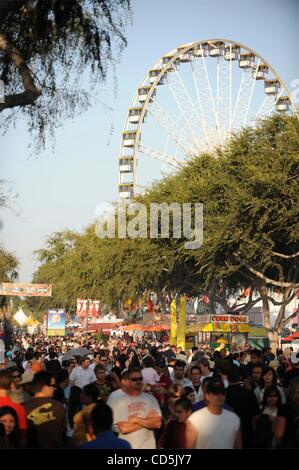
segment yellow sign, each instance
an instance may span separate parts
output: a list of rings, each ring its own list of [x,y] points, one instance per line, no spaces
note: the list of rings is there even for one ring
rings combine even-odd
[[[176,308],[176,299],[172,299],[174,300],[171,303],[170,309],[171,311],[171,324],[170,335],[170,339],[169,341],[171,345],[175,345],[176,343],[177,331],[177,327]]]
[[[185,350],[185,342],[186,322],[186,308],[187,304],[185,296],[181,296],[180,299],[179,320],[179,324],[177,334],[177,347],[179,347]]]

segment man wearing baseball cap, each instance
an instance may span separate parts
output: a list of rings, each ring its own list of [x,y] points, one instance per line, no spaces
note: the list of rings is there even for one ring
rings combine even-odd
[[[242,442],[240,428],[240,418],[234,412],[224,409],[223,405],[225,401],[225,388],[223,382],[219,379],[215,378],[208,383],[205,391],[204,398],[207,403],[207,406],[193,413],[189,418],[187,424],[187,444],[188,448],[205,449],[225,449],[242,448]]]

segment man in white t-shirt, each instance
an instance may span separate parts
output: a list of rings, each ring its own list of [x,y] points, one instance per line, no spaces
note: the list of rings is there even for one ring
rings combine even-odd
[[[117,402],[109,403],[113,411],[114,419],[114,423],[117,427],[119,431],[119,438],[127,440],[133,449],[156,449],[156,443],[153,429],[159,429],[162,424],[162,419],[160,407],[156,398],[146,393],[141,392],[143,383],[143,379],[141,369],[136,367],[128,370],[129,389],[127,394],[121,398]]]
[[[128,372],[127,370],[122,373],[120,381],[121,381],[121,388],[118,389],[110,393],[107,400],[107,405],[109,405],[113,410],[113,406],[119,401],[119,399],[124,397],[129,390],[129,383]]]
[[[240,418],[233,412],[223,409],[223,405],[225,401],[225,388],[221,380],[215,379],[208,383],[204,397],[207,403],[207,406],[193,413],[189,418],[187,424],[187,447],[199,449],[225,449],[242,448],[242,442],[240,428]]]
[[[71,373],[69,378],[70,380],[70,385],[80,387],[82,390],[84,386],[96,381],[96,377],[93,370],[89,368],[90,364],[90,359],[86,356],[81,358],[80,362],[80,366],[74,368]]]

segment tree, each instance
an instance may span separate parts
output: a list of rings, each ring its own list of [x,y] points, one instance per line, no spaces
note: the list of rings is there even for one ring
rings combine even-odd
[[[115,64],[114,44],[119,53],[127,43],[123,32],[128,20],[131,16],[130,0],[1,0],[0,9],[0,78],[5,84],[5,102],[0,104],[0,111],[3,115],[2,124],[6,130],[22,113],[28,120],[28,130],[36,136],[36,146],[38,150],[45,145],[46,136],[54,136],[55,129],[66,119],[80,114],[91,105],[91,95],[94,102],[97,85],[106,79],[109,64]],[[82,89],[81,84],[83,75],[89,82],[89,89]]]
[[[7,251],[2,247],[0,247],[0,282],[11,282],[11,281],[16,279],[17,275],[18,260],[17,259],[14,254]]]
[[[299,287],[299,272],[298,268],[299,252],[299,124],[297,117],[284,117],[276,115],[262,122],[255,128],[247,128],[230,140],[224,148],[218,148],[214,154],[203,154],[187,164],[178,174],[163,181],[154,187],[147,195],[147,201],[187,202],[204,202],[204,244],[200,249],[193,252],[183,249],[183,241],[178,241],[175,258],[188,260],[200,276],[209,294],[209,307],[213,313],[218,302],[225,311],[232,311],[232,306],[228,304],[227,297],[233,292],[241,292],[247,287],[251,288],[250,300],[242,306],[235,305],[234,311],[247,311],[260,299],[263,304],[264,321],[272,347],[278,347],[278,337],[284,326],[298,313],[294,312],[289,318],[285,318],[285,306],[294,298]],[[280,310],[273,328],[270,324],[270,309],[273,304],[280,305]],[[274,288],[280,289],[281,297],[279,301],[275,300]],[[252,300],[254,291],[258,292],[260,298]]]

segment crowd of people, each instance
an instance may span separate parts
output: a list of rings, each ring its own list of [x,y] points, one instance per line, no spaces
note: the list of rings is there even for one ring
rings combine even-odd
[[[6,354],[6,363],[0,371],[0,448],[39,448],[154,449],[289,448],[299,448],[299,353],[289,348],[273,352],[270,348],[248,350],[228,353],[224,345],[216,351],[205,345],[194,347],[189,353],[158,339],[136,339],[126,333],[121,336],[111,335],[107,341],[101,341],[92,335],[73,338],[53,338],[42,335],[29,335],[17,336],[13,347]]]

